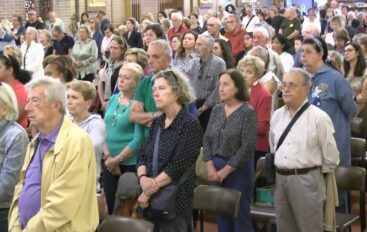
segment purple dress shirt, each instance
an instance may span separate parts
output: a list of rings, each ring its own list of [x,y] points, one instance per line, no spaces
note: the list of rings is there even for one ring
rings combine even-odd
[[[49,150],[55,145],[56,139],[60,130],[63,120],[61,122],[53,129],[51,133],[45,136],[39,133],[36,140],[35,145],[36,147],[35,152],[29,165],[26,172],[26,176],[24,180],[24,185],[20,194],[18,203],[20,223],[23,230],[27,225],[28,221],[39,212],[41,204],[41,195],[42,173],[42,162],[45,155],[48,150]]]

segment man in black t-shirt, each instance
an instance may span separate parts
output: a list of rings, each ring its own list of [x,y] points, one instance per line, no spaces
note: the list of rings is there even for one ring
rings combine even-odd
[[[32,9],[28,10],[28,22],[25,24],[25,28],[30,27],[28,26],[36,28],[38,30],[43,29],[47,29],[47,27],[44,23],[39,21],[38,18],[38,14],[36,10],[35,9]]]
[[[63,32],[60,26],[56,25],[52,28],[53,49],[53,53],[56,55],[68,55],[70,54],[75,42],[74,43],[74,39]]]

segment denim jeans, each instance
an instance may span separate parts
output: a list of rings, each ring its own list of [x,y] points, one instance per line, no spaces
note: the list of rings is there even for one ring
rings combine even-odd
[[[216,219],[217,219],[218,228],[219,232],[253,232],[251,220],[250,210],[251,200],[253,195],[254,181],[254,160],[253,159],[246,161],[244,165],[233,172],[220,184],[214,182],[213,185],[219,186],[235,190],[241,192],[241,197],[238,218],[233,218],[228,216],[222,215],[217,215]],[[218,155],[214,155],[213,160],[214,164],[217,171],[221,170],[227,163],[229,159]]]

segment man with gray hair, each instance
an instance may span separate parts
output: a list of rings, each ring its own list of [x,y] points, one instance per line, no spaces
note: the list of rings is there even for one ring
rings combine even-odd
[[[225,23],[226,24],[224,36],[228,38],[230,42],[232,50],[232,54],[235,58],[240,52],[244,51],[243,40],[243,38],[246,34],[245,30],[241,27],[241,24],[240,19],[237,15],[231,14],[229,14]]]
[[[199,35],[195,45],[195,50],[197,54],[198,58],[195,58],[193,66],[188,75],[191,81],[192,86],[194,89],[196,97],[196,105],[198,109],[199,115],[199,120],[205,132],[209,119],[212,107],[218,103],[219,103],[219,93],[218,89],[219,75],[222,72],[226,69],[226,65],[223,59],[214,55],[213,54],[214,47],[215,41],[210,35]]]
[[[140,81],[135,91],[134,98],[131,109],[130,118],[131,121],[139,124],[144,126],[145,130],[144,136],[147,138],[149,134],[149,128],[154,118],[160,116],[162,112],[158,112],[153,98],[152,89],[154,80],[153,79],[153,75],[161,71],[168,69],[170,65],[172,56],[172,51],[170,46],[166,40],[160,39],[158,40],[152,41],[149,45],[147,53],[148,55],[148,64],[151,70],[150,74],[149,74]]]
[[[4,47],[8,45],[15,45],[15,41],[11,35],[7,32],[6,28],[4,28],[0,23],[0,56],[2,56],[3,55]]]
[[[12,204],[9,213],[9,232],[26,231],[95,231],[99,222],[96,192],[96,165],[93,144],[87,133],[74,124],[65,116],[66,110],[66,104],[65,87],[61,82],[49,77],[34,79],[27,85],[28,91],[27,102],[25,109],[28,113],[30,122],[39,132],[29,145],[25,156],[25,160],[20,175],[20,182],[16,185]]]
[[[55,25],[52,29],[53,48],[55,56],[56,55],[68,55],[70,54],[75,42],[73,38],[65,33],[59,25]]]
[[[298,68],[293,68],[284,77],[282,83],[284,106],[276,111],[271,118],[269,139],[271,152],[275,153],[276,178],[275,199],[276,222],[278,231],[286,232],[303,231],[323,231],[323,204],[326,198],[323,173],[333,171],[339,163],[339,154],[334,137],[334,128],[331,120],[327,114],[317,107],[308,103],[307,97],[311,83],[310,76],[306,71]],[[293,118],[295,118],[295,122],[283,140],[280,139]]]
[[[168,30],[167,35],[169,41],[171,41],[173,35],[178,34],[182,34],[189,30],[182,24],[183,17],[181,12],[173,12],[172,11],[171,16],[172,27]]]

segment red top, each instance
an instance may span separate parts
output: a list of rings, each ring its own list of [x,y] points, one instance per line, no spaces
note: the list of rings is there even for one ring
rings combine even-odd
[[[178,34],[182,34],[188,31],[188,30],[185,26],[181,25],[180,25],[179,29],[176,31],[174,27],[172,27],[168,30],[168,34],[167,32],[169,42],[171,42],[171,40],[173,36],[173,35]]]
[[[265,152],[269,152],[269,140],[270,120],[272,101],[272,97],[269,91],[262,85],[258,82],[256,85],[252,86],[251,91],[251,97],[249,102],[251,106],[255,109],[257,115],[258,123],[257,141],[256,146],[256,150]]]
[[[243,37],[246,35],[246,31],[244,29],[240,28],[237,32],[233,33],[229,33],[227,32],[223,35],[230,41],[232,50],[233,57],[235,57],[242,51],[244,51]]]
[[[27,103],[27,92],[25,87],[19,80],[15,79],[8,84],[11,86],[15,93],[19,107],[18,105],[18,108],[22,108],[24,109]],[[24,128],[27,128],[28,126],[28,115],[26,111],[23,111],[25,112],[21,115],[19,115],[19,118],[17,122]]]

